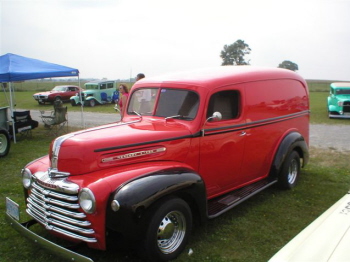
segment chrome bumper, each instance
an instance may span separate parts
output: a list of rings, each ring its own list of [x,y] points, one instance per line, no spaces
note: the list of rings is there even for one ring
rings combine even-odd
[[[6,213],[5,215],[7,220],[13,228],[19,232],[19,233],[32,241],[36,244],[37,244],[60,257],[67,259],[71,261],[80,262],[93,262],[93,260],[89,258],[74,252],[70,250],[60,246],[54,243],[49,241],[42,237],[32,232],[29,228],[32,224],[38,223],[34,220],[31,220],[27,222],[23,223],[20,223]]]
[[[329,114],[329,118],[342,118],[345,119],[343,118],[347,119],[350,118],[350,114],[346,113],[348,114],[339,115]]]

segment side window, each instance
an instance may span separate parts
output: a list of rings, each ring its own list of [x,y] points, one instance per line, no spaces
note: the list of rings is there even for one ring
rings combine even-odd
[[[104,84],[100,84],[100,89],[102,90],[107,88],[107,87],[106,83],[102,83]]]
[[[213,115],[214,112],[220,112],[222,115],[222,120],[226,120],[233,119],[237,118],[239,115],[239,109],[240,99],[239,92],[234,90],[227,90],[225,91],[221,91],[212,95],[209,102],[207,114],[207,118]]]
[[[108,83],[107,86],[108,89],[113,88],[114,88],[114,87],[113,83]]]

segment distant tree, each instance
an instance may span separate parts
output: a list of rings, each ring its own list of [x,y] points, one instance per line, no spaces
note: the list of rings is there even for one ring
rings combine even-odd
[[[247,44],[242,40],[237,40],[237,41],[230,45],[224,45],[224,47],[222,51],[221,52],[220,56],[223,60],[222,65],[249,65],[249,61],[245,61],[244,57],[246,54],[250,54],[251,50],[251,49],[248,44]]]
[[[282,68],[287,69],[294,71],[297,71],[298,69],[298,65],[296,63],[286,60],[283,61],[283,62],[279,64],[278,68]]]

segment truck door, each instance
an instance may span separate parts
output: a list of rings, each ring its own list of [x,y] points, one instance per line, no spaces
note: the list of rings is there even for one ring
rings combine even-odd
[[[205,180],[208,197],[212,197],[219,193],[230,189],[236,186],[240,174],[242,159],[243,161],[245,139],[244,126],[245,122],[241,116],[242,100],[242,95],[240,90],[225,89],[214,93],[211,96],[208,104],[206,118],[212,116],[214,112],[220,112],[222,115],[222,119],[218,121],[206,121],[200,143],[200,173]]]

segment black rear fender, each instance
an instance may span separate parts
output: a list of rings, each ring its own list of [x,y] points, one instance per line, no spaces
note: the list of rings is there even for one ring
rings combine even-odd
[[[299,156],[303,159],[302,164],[303,167],[307,164],[309,159],[309,155],[308,146],[304,138],[300,133],[296,132],[291,132],[285,136],[279,146],[274,158],[273,164],[272,164],[270,172],[270,176],[274,178],[277,178],[279,172],[284,162],[286,157],[288,156],[290,152],[294,150],[298,152]]]

